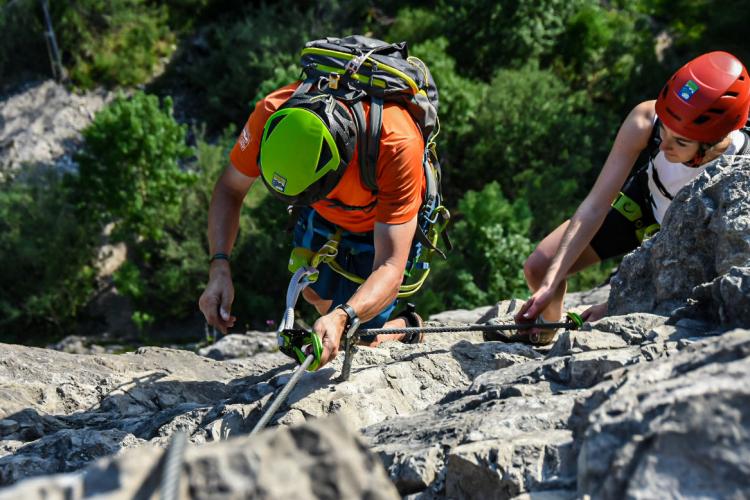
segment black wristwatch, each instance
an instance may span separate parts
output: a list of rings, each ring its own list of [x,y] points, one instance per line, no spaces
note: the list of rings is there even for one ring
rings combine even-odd
[[[340,309],[344,311],[347,316],[347,320],[344,330],[346,333],[354,323],[359,323],[359,318],[355,310],[349,304],[343,303],[335,307],[336,309]]]

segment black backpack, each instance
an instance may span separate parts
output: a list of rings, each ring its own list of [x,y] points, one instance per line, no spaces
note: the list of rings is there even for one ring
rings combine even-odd
[[[362,182],[372,193],[377,193],[376,172],[382,123],[382,110],[385,102],[394,102],[406,109],[422,133],[425,145],[423,165],[426,182],[426,190],[418,218],[417,243],[406,273],[417,283],[402,286],[401,296],[407,296],[419,288],[429,272],[429,262],[434,252],[445,258],[445,252],[453,248],[445,230],[450,218],[450,213],[443,204],[441,184],[441,171],[434,140],[439,130],[438,109],[438,91],[428,68],[420,59],[408,55],[406,42],[390,43],[363,36],[355,35],[342,38],[329,38],[307,42],[301,53],[302,82],[290,100],[298,98],[309,92],[323,92],[345,102],[352,111],[356,123],[359,165]],[[369,124],[366,120],[362,102],[365,98],[370,103]],[[358,210],[372,209],[374,205],[364,207],[351,207],[340,205],[344,208]],[[414,270],[422,270],[419,275],[412,274]]]

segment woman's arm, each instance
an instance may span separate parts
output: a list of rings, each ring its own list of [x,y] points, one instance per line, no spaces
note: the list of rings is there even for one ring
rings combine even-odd
[[[639,155],[647,146],[653,126],[655,114],[655,101],[646,101],[636,106],[629,114],[621,125],[607,159],[592,189],[580,205],[571,219],[539,288],[524,305],[518,315],[521,319],[534,319],[548,306],[556,290],[567,276],[570,270],[601,225],[609,210],[612,202],[623,185]]]

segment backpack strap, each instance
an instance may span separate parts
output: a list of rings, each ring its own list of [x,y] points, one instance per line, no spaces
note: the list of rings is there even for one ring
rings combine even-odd
[[[378,191],[377,180],[377,163],[379,156],[380,139],[382,127],[382,120],[383,102],[382,98],[372,97],[369,116],[369,124],[366,120],[363,103],[359,100],[350,106],[355,119],[358,135],[357,147],[361,180],[365,187],[375,195]]]
[[[646,150],[649,158],[648,162],[646,166],[647,167],[653,163],[653,161],[659,152],[659,147],[661,143],[661,138],[659,133],[660,125],[660,120],[657,118],[654,123]],[[669,192],[660,179],[657,168],[654,165],[651,170],[652,172],[652,178],[657,188],[661,193],[664,196],[669,200],[673,200],[673,195]],[[645,179],[647,183],[647,178],[645,178]]]
[[[365,117],[364,107],[361,101],[355,102],[351,107],[354,116],[358,134],[357,146],[361,180],[365,187],[370,190],[373,194],[377,194],[378,190],[376,179],[376,170],[379,153],[380,132],[382,127],[382,109],[383,103],[382,99],[372,98],[370,109],[370,119],[368,124]]]
[[[377,171],[377,163],[379,155],[382,122],[383,102],[382,98],[372,96],[370,108],[369,124],[365,136],[365,156],[360,158],[360,167],[362,182],[376,195],[378,191],[376,179]]]

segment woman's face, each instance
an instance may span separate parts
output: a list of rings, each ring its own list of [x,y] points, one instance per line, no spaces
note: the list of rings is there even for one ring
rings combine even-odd
[[[673,163],[686,163],[692,161],[698,152],[700,143],[696,141],[688,139],[675,133],[660,121],[660,127],[659,132],[661,140],[660,149],[664,154],[667,160]]]

